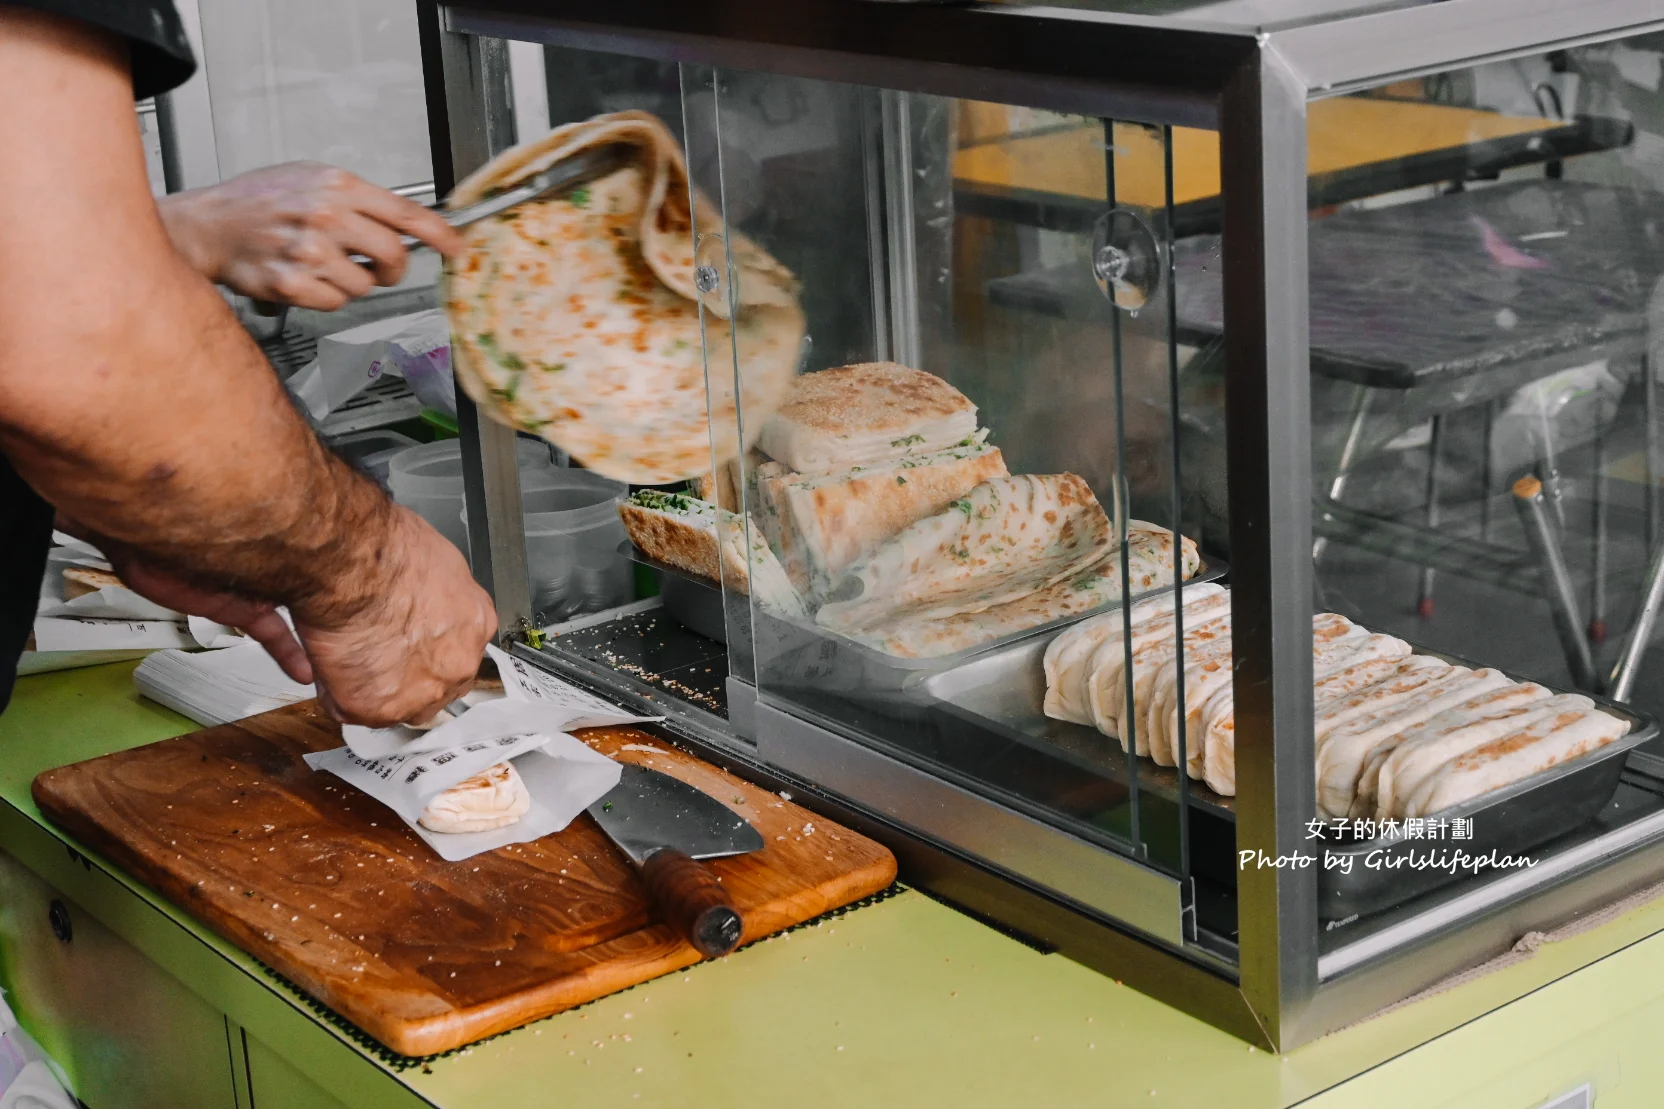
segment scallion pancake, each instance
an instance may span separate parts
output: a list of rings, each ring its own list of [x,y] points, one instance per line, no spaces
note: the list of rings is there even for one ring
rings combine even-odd
[[[451,205],[473,204],[583,150],[620,143],[636,152],[629,164],[585,186],[547,200],[527,203],[463,230],[466,249],[447,266],[445,300],[453,332],[452,363],[464,390],[495,420],[542,435],[602,476],[638,484],[664,484],[706,473],[742,451],[740,408],[748,441],[780,404],[798,367],[805,325],[792,274],[739,233],[727,233],[711,204],[691,192],[678,143],[661,122],[644,112],[624,112],[558,128],[543,138],[502,153],[456,188]],[[733,276],[702,295],[695,286],[695,235],[727,237],[707,257]],[[708,397],[705,349],[710,350]]]

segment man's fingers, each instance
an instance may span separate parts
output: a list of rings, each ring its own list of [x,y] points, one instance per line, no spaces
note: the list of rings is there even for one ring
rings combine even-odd
[[[312,684],[314,680],[313,668],[306,653],[288,626],[274,609],[269,609],[245,624],[241,628],[249,637],[258,641],[289,677],[300,684]]]
[[[317,267],[317,275],[320,280],[338,289],[350,300],[355,300],[371,291],[376,283],[372,272],[349,258],[346,253],[340,252],[329,258]]]
[[[291,306],[328,312],[339,309],[350,299],[341,289],[317,276],[310,268],[286,261],[273,263],[261,262],[249,265],[234,264],[226,278],[227,284],[245,295],[257,298],[274,300]]]
[[[443,255],[453,255],[462,249],[462,238],[439,213],[413,201],[364,182],[363,187],[353,193],[354,204],[360,212],[401,233],[412,235]]]
[[[385,224],[360,214],[352,213],[344,218],[338,239],[345,251],[354,252],[369,258],[376,283],[383,286],[394,286],[402,279],[407,265],[408,253],[398,233]]]

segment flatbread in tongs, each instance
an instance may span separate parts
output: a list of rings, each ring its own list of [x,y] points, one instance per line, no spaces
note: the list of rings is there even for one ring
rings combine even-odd
[[[459,185],[448,200],[452,208],[473,204],[583,151],[618,144],[633,153],[626,166],[567,193],[523,204],[463,229],[466,249],[447,265],[445,299],[453,333],[452,360],[457,379],[482,410],[511,427],[537,432],[604,477],[640,484],[664,484],[709,472],[743,450],[735,382],[744,406],[745,447],[781,402],[798,367],[805,326],[793,274],[745,237],[725,230],[712,204],[691,191],[678,140],[654,116],[632,110],[558,128],[543,138],[505,151]],[[702,262],[712,267],[703,294],[696,285],[695,234]],[[705,354],[711,351],[709,409]],[[706,310],[702,343],[700,305]]]

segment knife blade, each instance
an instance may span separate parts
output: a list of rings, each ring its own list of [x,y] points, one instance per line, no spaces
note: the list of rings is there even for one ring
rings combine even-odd
[[[725,888],[699,860],[746,853],[762,849],[763,837],[744,819],[706,793],[671,776],[646,767],[622,762],[620,784],[588,809],[590,816],[640,870],[655,912],[708,958],[725,954],[739,944],[744,924]]]

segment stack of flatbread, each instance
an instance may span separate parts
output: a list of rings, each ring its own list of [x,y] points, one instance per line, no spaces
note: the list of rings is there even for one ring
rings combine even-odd
[[[1092,611],[1122,596],[1121,546],[1103,509],[1083,480],[1073,474],[1011,475],[968,398],[937,376],[892,363],[868,363],[797,377],[785,402],[760,430],[757,447],[700,480],[696,497],[680,497],[674,523],[661,493],[623,508],[627,528],[639,549],[665,562],[714,579],[747,581],[734,570],[745,544],[724,555],[723,520],[763,540],[750,539],[749,581],[770,580],[764,603],[773,611],[813,618],[821,627],[900,658],[935,658],[980,646],[1016,632]],[[1133,520],[1128,530],[1126,583],[1135,595],[1172,581],[1175,562],[1186,579],[1201,566],[1194,542],[1175,542],[1168,530]]]
[[[822,371],[796,378],[780,411],[759,429],[761,443],[780,457],[755,449],[697,480],[694,495],[640,493],[620,508],[633,543],[650,557],[749,593],[759,581],[758,597],[775,613],[807,619],[810,609],[848,567],[917,519],[936,513],[989,478],[1007,474],[1003,458],[977,427],[975,405],[939,377],[888,362]]]
[[[457,186],[448,203],[463,207],[524,181],[574,154],[612,145],[629,151],[628,164],[580,189],[513,208],[463,230],[465,250],[447,264],[444,297],[453,335],[452,362],[457,379],[483,411],[511,426],[541,434],[591,469],[616,480],[653,485],[688,479],[711,467],[713,446],[720,461],[740,451],[742,425],[752,437],[783,399],[800,362],[804,325],[794,275],[742,235],[725,227],[712,206],[690,188],[680,145],[660,121],[644,112],[621,112],[558,128],[543,138],[505,151]],[[694,234],[710,244],[710,272],[696,285]],[[707,394],[706,353],[738,355],[735,365],[709,365]]]
[[[794,584],[811,603],[818,604],[846,570],[913,522],[939,512],[983,482],[1008,474],[1001,451],[987,444],[987,431],[978,429],[976,405],[940,377],[893,363],[869,363],[822,371],[797,378],[782,408],[762,427],[752,469],[743,485],[765,534]]]
[[[1316,766],[1319,813],[1327,817],[1400,819],[1436,813],[1595,750],[1624,736],[1630,725],[1580,695],[1553,695],[1537,684],[1516,682],[1492,669],[1475,670],[1413,653],[1403,640],[1371,633],[1334,613],[1313,617]],[[1184,588],[1182,610],[1171,593],[1081,622],[1054,638],[1044,655],[1046,716],[1092,726],[1164,766],[1177,765],[1181,741],[1186,772],[1223,796],[1236,795],[1230,597],[1217,585],[1201,584]],[[1175,649],[1182,620],[1183,656]]]

